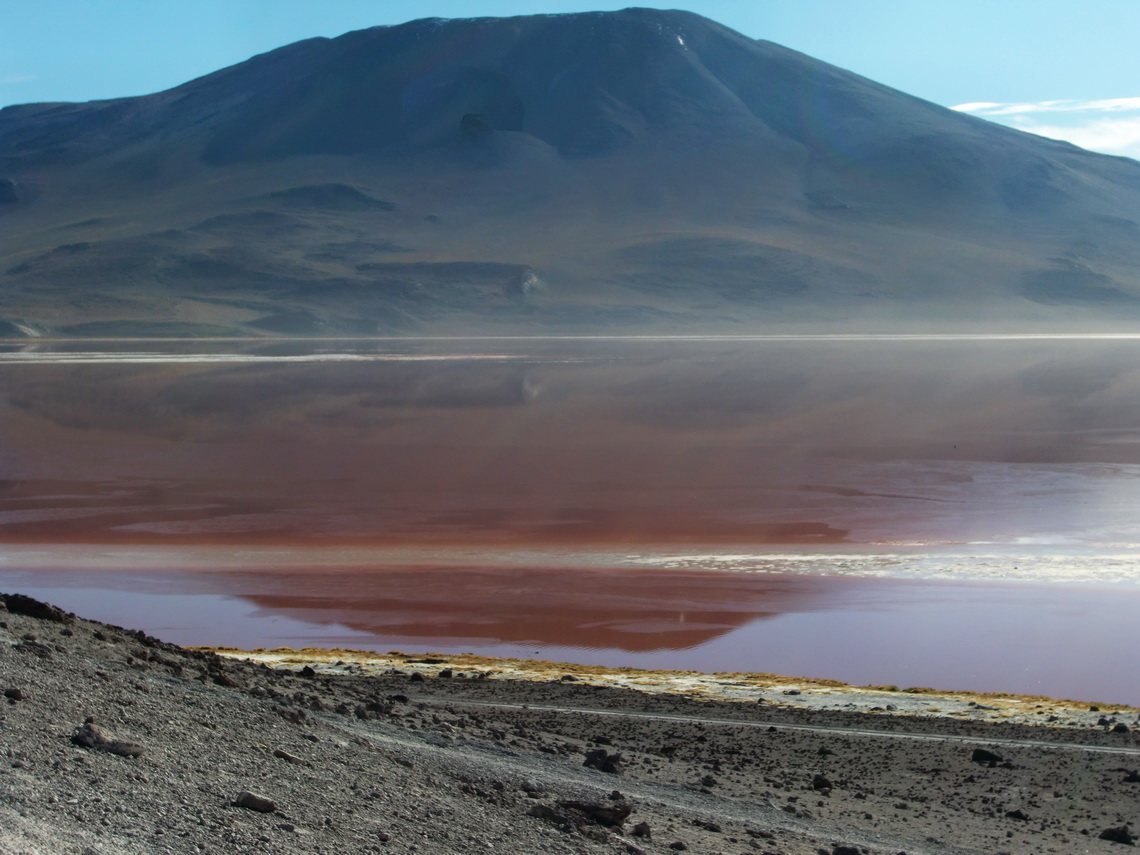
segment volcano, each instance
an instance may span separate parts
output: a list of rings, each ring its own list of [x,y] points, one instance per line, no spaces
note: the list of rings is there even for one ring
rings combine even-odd
[[[1001,127],[912,97],[776,44],[753,40],[693,13],[628,8],[619,12],[410,22],[292,44],[161,93],[109,101],[19,105],[0,110],[0,336],[337,336],[391,334],[747,333],[783,330],[910,330],[1131,329],[1140,318],[1140,164]]]

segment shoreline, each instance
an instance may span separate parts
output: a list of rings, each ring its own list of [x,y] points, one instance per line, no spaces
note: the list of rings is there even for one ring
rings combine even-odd
[[[704,569],[449,566],[344,568],[297,566],[236,569],[221,562],[188,569],[168,567],[163,560],[122,572],[115,554],[94,558],[102,568],[69,571],[0,567],[0,584],[113,623],[139,625],[145,631],[183,645],[241,648],[352,648],[376,651],[417,649],[503,658],[572,662],[587,667],[718,673],[806,674],[856,685],[932,686],[1034,696],[1090,698],[1117,704],[1140,704],[1135,686],[1119,677],[1132,669],[1130,651],[1118,640],[1129,637],[1140,595],[1137,585],[883,578],[854,575],[738,573]]]
[[[378,652],[340,648],[283,648],[240,650],[232,647],[192,647],[228,658],[297,671],[312,668],[316,674],[378,676],[409,668],[428,677],[438,677],[441,671],[462,671],[467,678],[535,682],[563,681],[604,688],[628,689],[648,694],[682,695],[697,700],[782,706],[807,710],[836,710],[891,714],[895,716],[966,717],[971,721],[1041,725],[1057,728],[1103,726],[1096,723],[1106,714],[1131,717],[1140,723],[1140,706],[1022,694],[941,689],[930,687],[858,686],[831,679],[760,673],[651,670],[632,667],[612,668],[542,660],[479,656],[472,654]]]

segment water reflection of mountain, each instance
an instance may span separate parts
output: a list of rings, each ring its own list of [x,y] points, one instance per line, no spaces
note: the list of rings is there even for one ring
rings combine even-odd
[[[479,647],[504,643],[596,648],[641,652],[685,649],[704,644],[754,620],[773,617],[783,612],[817,610],[842,598],[847,581],[814,577],[780,577],[662,571],[462,568],[365,569],[355,573],[313,571],[300,573],[226,574],[216,581],[270,614],[319,625],[337,625],[385,638],[422,639],[426,645]]]
[[[204,343],[141,344],[125,363],[108,344],[0,355],[0,450],[6,479],[0,486],[0,539],[11,541],[293,542],[664,543],[823,543],[896,537],[951,539],[1012,534],[1070,503],[1056,468],[1140,462],[1140,371],[1135,341],[1034,341],[428,341],[242,345],[219,355]],[[997,486],[1012,484],[1010,466],[1038,466],[1053,498],[1029,504]],[[1103,488],[1085,478],[1083,496]]]

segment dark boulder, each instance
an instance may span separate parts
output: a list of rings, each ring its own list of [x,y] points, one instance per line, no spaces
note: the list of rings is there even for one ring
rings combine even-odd
[[[986,749],[976,748],[972,753],[971,760],[976,763],[989,765],[992,767],[1003,762],[1003,758],[999,755]]]
[[[583,766],[596,769],[602,772],[613,774],[621,774],[623,758],[620,753],[609,754],[605,749],[599,748],[586,753]]]
[[[1132,833],[1127,824],[1121,826],[1106,829],[1097,836],[1100,839],[1131,846],[1134,845],[1138,835]]]
[[[74,616],[57,607],[22,594],[0,594],[9,612],[51,622],[62,623],[69,623],[74,620]]]

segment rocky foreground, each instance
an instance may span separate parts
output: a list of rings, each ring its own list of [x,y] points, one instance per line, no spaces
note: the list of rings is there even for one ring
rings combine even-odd
[[[1107,853],[1135,843],[1134,823],[1140,819],[1140,745],[1136,709],[1057,709],[1043,702],[1019,716],[1004,716],[977,701],[967,702],[971,715],[919,714],[913,704],[812,706],[790,689],[745,701],[592,684],[568,670],[537,679],[460,659],[400,656],[400,666],[370,670],[328,657],[305,664],[280,657],[246,658],[178,648],[146,635],[81,619],[20,595],[0,595],[0,692],[0,853],[96,855],[147,853],[667,853],[672,852],[855,855],[943,853]]]

